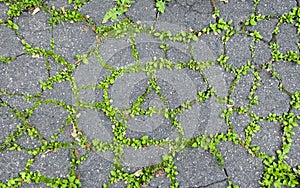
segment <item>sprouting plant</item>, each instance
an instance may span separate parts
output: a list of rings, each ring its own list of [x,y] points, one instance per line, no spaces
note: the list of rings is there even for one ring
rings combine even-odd
[[[292,99],[290,103],[293,108],[300,108],[300,92],[298,91],[297,91],[292,95]]]
[[[158,11],[158,12],[163,13],[165,12],[165,9],[166,3],[170,2],[172,0],[155,0],[155,5]]]
[[[102,23],[106,23],[108,20],[115,21],[117,20],[118,16],[122,15],[123,14],[128,11],[131,4],[131,3],[135,2],[132,0],[117,0],[116,3],[115,7],[111,8],[104,16],[102,22]]]

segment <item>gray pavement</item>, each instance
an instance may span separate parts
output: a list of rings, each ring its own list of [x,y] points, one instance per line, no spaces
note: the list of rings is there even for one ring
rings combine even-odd
[[[175,187],[246,187],[300,187],[300,86],[300,0],[187,0],[183,1],[173,0],[139,0],[135,2],[130,0],[104,1],[75,0],[64,1],[52,0],[23,1],[0,0],[0,187]]]

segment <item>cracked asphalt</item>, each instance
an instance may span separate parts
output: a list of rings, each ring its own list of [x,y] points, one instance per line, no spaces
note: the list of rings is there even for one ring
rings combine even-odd
[[[237,136],[238,144],[231,140],[221,140],[215,147],[221,155],[225,165],[219,165],[218,159],[210,149],[185,145],[184,149],[175,151],[173,161],[177,171],[176,180],[180,187],[228,187],[231,183],[240,187],[260,187],[267,169],[262,156],[273,157],[277,160],[283,145],[286,133],[282,125],[282,121],[268,121],[269,114],[275,114],[279,117],[293,112],[296,124],[300,122],[300,109],[291,107],[292,95],[300,90],[299,29],[300,18],[291,23],[285,22],[279,23],[280,17],[299,7],[299,0],[262,0],[255,6],[255,1],[231,0],[224,2],[217,0],[187,0],[183,1],[173,0],[167,3],[163,14],[158,12],[153,1],[139,0],[131,4],[127,12],[119,16],[116,22],[102,23],[105,13],[115,6],[115,1],[106,0],[100,1],[95,0],[84,3],[77,11],[88,19],[84,21],[63,21],[58,24],[50,25],[51,14],[41,7],[37,14],[30,10],[23,10],[20,16],[13,17],[13,21],[19,28],[15,30],[7,26],[9,3],[0,0],[0,48],[0,57],[12,58],[9,63],[0,62],[0,176],[1,187],[9,186],[9,180],[20,177],[21,172],[39,172],[44,178],[38,182],[21,180],[17,187],[57,187],[51,181],[57,178],[66,179],[74,168],[76,176],[81,183],[81,187],[101,187],[111,181],[111,171],[115,170],[115,154],[113,149],[99,151],[91,146],[94,139],[107,143],[116,143],[115,124],[105,110],[98,110],[93,104],[105,103],[105,90],[96,86],[112,74],[112,70],[126,69],[107,89],[110,105],[124,114],[131,109],[136,100],[145,93],[151,80],[146,71],[131,71],[130,67],[137,62],[143,65],[153,61],[153,57],[169,59],[173,63],[194,60],[199,62],[214,61],[212,65],[199,71],[186,68],[178,69],[156,68],[154,76],[160,89],[159,94],[154,90],[148,92],[140,108],[145,111],[152,107],[159,109],[180,109],[186,101],[193,101],[191,107],[175,114],[176,118],[182,127],[183,135],[175,128],[173,120],[158,113],[151,115],[136,115],[127,119],[124,137],[136,139],[146,136],[154,140],[169,139],[173,144],[177,138],[182,138],[188,142],[202,135],[225,135],[234,132]],[[232,21],[233,33],[225,43],[222,38],[227,31],[204,33],[189,44],[176,41],[160,40],[151,33],[135,32],[133,36],[117,37],[107,37],[99,40],[102,36],[95,32],[95,26],[109,27],[127,17],[134,23],[143,24],[157,31],[169,31],[174,35],[181,31],[190,32],[203,30],[222,19],[226,22]],[[171,145],[163,147],[155,144],[137,149],[124,143],[121,164],[124,173],[133,174],[139,170],[160,163],[163,155],[173,150]],[[297,175],[297,187],[300,185],[300,127],[295,125],[292,130],[290,149],[284,161]],[[170,187],[173,183],[166,172],[154,174],[142,187]],[[49,80],[70,67],[68,66],[77,65],[71,73],[71,79],[53,80],[52,89],[43,89],[41,81]],[[43,7],[74,10],[74,5],[65,1],[43,1]],[[297,54],[298,60],[276,60],[271,45],[277,43],[279,52],[284,55],[292,51]],[[34,47],[48,51],[54,51],[54,55],[37,55],[28,53],[22,44],[22,40]],[[260,85],[254,90],[259,102],[250,106],[250,94],[257,77],[253,72],[258,72]],[[214,87],[215,94],[202,102],[198,102],[198,91],[205,92]],[[270,16],[252,25],[244,23],[253,15]],[[96,50],[98,55],[88,55],[88,64],[78,62],[76,55],[88,54]],[[218,64],[218,58],[224,54],[229,57],[227,63],[232,65],[228,71],[225,66]],[[74,167],[70,163],[75,149],[77,158],[85,154],[86,158]],[[46,143],[59,143],[56,149],[47,149],[33,154]],[[127,181],[120,179],[116,182],[111,182],[110,187],[125,187],[129,185]],[[237,74],[249,61],[253,67],[244,74]],[[248,138],[251,146],[259,146],[259,151],[252,150],[243,145]],[[259,127],[250,137],[247,132],[254,123]],[[253,32],[259,32],[262,38],[255,42]],[[232,111],[227,118],[222,115],[224,111]],[[138,53],[138,58],[133,56],[133,47]],[[130,44],[130,37],[134,37],[135,45]],[[68,121],[70,117],[75,118],[77,123]],[[168,49],[164,51],[161,45],[167,45]],[[273,33],[278,26],[280,33]],[[241,107],[246,108],[246,113],[242,112]],[[219,10],[219,15],[215,15],[215,10]],[[57,56],[64,59],[58,62]],[[54,40],[54,48],[50,44]],[[121,31],[128,34],[128,30]]]

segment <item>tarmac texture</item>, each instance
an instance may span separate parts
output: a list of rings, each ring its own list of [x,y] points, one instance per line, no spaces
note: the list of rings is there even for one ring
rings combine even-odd
[[[300,78],[300,0],[294,0],[136,0],[90,0],[19,0],[0,0],[0,187],[87,187],[181,187],[185,188],[216,187],[300,187]]]

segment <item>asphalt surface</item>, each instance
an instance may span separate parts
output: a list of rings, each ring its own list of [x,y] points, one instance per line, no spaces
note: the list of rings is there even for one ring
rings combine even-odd
[[[222,39],[226,32],[202,34],[197,41],[186,44],[182,42],[164,41],[169,47],[165,52],[160,46],[165,43],[149,33],[135,33],[135,47],[138,53],[138,62],[142,65],[152,61],[154,57],[168,59],[172,62],[188,62],[192,59],[199,62],[214,61],[213,65],[200,71],[195,71],[187,68],[170,70],[165,68],[155,70],[156,82],[165,101],[153,90],[148,93],[140,107],[146,111],[150,107],[176,109],[187,101],[196,101],[199,91],[205,92],[213,86],[215,94],[203,102],[194,102],[190,108],[176,114],[184,132],[183,139],[192,140],[200,135],[219,135],[233,129],[239,140],[246,140],[246,133],[252,121],[260,127],[251,138],[251,145],[260,146],[260,152],[268,156],[278,158],[278,153],[282,148],[285,133],[281,121],[271,122],[267,118],[271,112],[278,116],[292,112],[296,117],[300,117],[300,110],[291,106],[292,94],[300,90],[300,62],[275,60],[270,47],[274,42],[279,44],[279,51],[283,54],[293,51],[299,55],[299,27],[295,26],[296,20],[291,23],[278,23],[281,16],[289,12],[300,4],[298,0],[262,0],[255,6],[253,1],[231,0],[223,2],[217,0],[185,1],[172,0],[166,5],[164,14],[158,13],[153,1],[139,0],[131,4],[126,13],[119,16],[115,22],[102,23],[105,13],[115,6],[115,1],[92,1],[83,4],[77,11],[94,22],[82,21],[64,21],[55,25],[50,25],[51,14],[42,8],[34,14],[34,9],[23,10],[20,16],[13,17],[13,22],[19,26],[18,30],[10,29],[6,23],[9,4],[0,1],[0,19],[4,21],[0,26],[0,57],[14,58],[8,63],[0,62],[0,178],[1,186],[8,185],[9,180],[20,177],[21,172],[38,172],[48,179],[40,182],[22,182],[20,187],[56,187],[47,181],[57,178],[66,179],[72,169],[72,151],[76,150],[78,156],[87,156],[82,162],[76,165],[75,172],[83,187],[100,187],[111,180],[111,171],[115,170],[113,149],[98,151],[86,144],[83,148],[76,134],[84,137],[88,143],[98,140],[108,143],[114,143],[113,123],[108,115],[101,110],[88,107],[88,104],[105,101],[103,89],[94,87],[112,73],[100,61],[115,69],[127,68],[134,64],[137,60],[133,55],[130,37],[113,38],[105,37],[101,43],[93,25],[108,27],[127,17],[135,23],[151,26],[158,31],[167,30],[174,34],[183,31],[199,31],[215,23],[221,18],[227,22],[231,20],[234,33],[225,44]],[[227,187],[231,183],[240,187],[259,187],[267,168],[258,154],[253,155],[242,144],[221,140],[217,145],[217,151],[222,155],[224,166],[218,164],[218,160],[207,148],[186,146],[183,151],[176,151],[173,160],[177,172],[176,181],[180,187]],[[149,84],[150,77],[143,71],[131,71],[118,77],[108,90],[109,100],[112,107],[122,110],[130,109],[135,100],[144,94]],[[128,119],[125,137],[138,139],[146,135],[151,139],[158,140],[166,139],[175,140],[180,134],[169,119],[160,114],[138,115]],[[160,163],[163,155],[170,151],[169,147],[152,145],[138,149],[124,145],[121,164],[125,173],[134,173],[143,168]],[[23,47],[22,39],[34,47],[51,51],[63,58],[66,63],[77,67],[70,73],[72,80],[62,80],[52,84],[53,89],[41,89],[41,82],[60,74],[68,66],[55,60],[53,56],[29,54]],[[290,149],[284,162],[293,169],[297,175],[298,187],[300,182],[299,168],[300,164],[300,126],[294,126]],[[144,184],[145,187],[169,187],[172,183],[166,173],[160,173]],[[255,81],[254,69],[261,79],[255,92],[259,102],[249,107],[249,95]],[[57,150],[51,149],[34,154],[30,152],[43,146],[46,141],[66,144]],[[44,1],[44,7],[53,7],[74,10],[74,5],[63,1]],[[245,21],[254,13],[271,17],[268,19],[258,20],[256,25],[245,25]],[[86,54],[92,50],[96,50],[101,60],[94,55],[88,56],[88,64],[78,62],[76,56]],[[239,69],[251,61],[252,68],[238,80],[234,68]],[[226,62],[232,66],[229,70],[215,62],[223,53],[230,58]],[[248,113],[241,113],[237,110],[230,114],[228,120],[220,115],[226,110],[241,107],[246,108]],[[111,187],[126,187],[129,183],[121,180],[111,184]],[[256,30],[263,37],[257,42],[251,34]],[[77,122],[75,129],[74,124],[66,121],[73,114]],[[72,114],[65,106],[70,106],[76,111]],[[275,26],[279,26],[280,33],[274,34]],[[219,15],[212,15],[215,9],[219,9]],[[253,114],[260,118],[259,122],[253,119]],[[30,130],[36,130],[36,134],[30,136]],[[271,75],[275,71],[280,78]],[[225,98],[230,98],[231,102],[224,102]],[[38,95],[27,100],[27,96]],[[54,49],[50,43],[54,39]],[[31,109],[32,114],[26,113]],[[64,106],[58,104],[63,101]],[[230,89],[235,84],[234,90]],[[32,160],[32,164],[26,165]],[[250,46],[255,47],[252,51]]]

